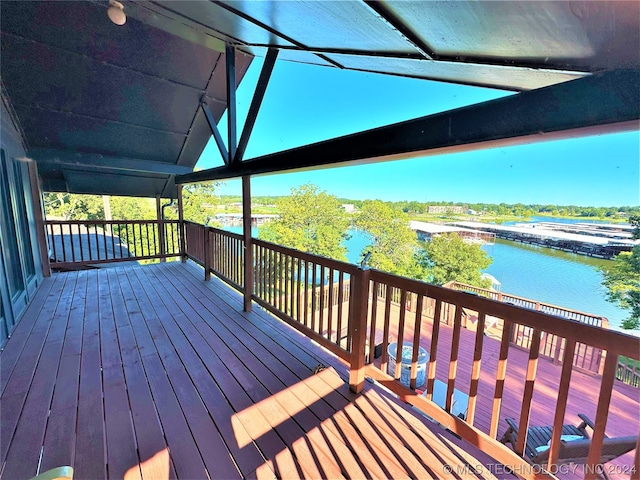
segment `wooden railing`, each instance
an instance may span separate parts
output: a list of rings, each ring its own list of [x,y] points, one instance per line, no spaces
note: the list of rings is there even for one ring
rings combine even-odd
[[[625,359],[623,360],[619,360],[616,372],[616,378],[620,381],[627,384],[640,389],[640,368],[635,360],[630,366],[629,360]]]
[[[444,287],[476,294],[480,296],[501,302],[508,303],[526,309],[534,310],[576,321],[589,325],[607,328],[609,324],[607,318],[573,310],[521,297],[457,282],[448,282]],[[601,373],[603,366],[603,351],[593,346],[580,342],[576,346],[572,362],[573,366],[589,372]],[[544,334],[540,344],[540,357],[552,359],[558,365],[564,357],[565,341],[553,334]],[[533,330],[525,325],[514,323],[510,341],[514,345],[527,349],[531,347]]]
[[[216,228],[208,227],[192,222],[185,222],[185,255],[203,266],[207,280],[212,272],[232,286],[240,290],[244,290],[244,242],[242,236]]]
[[[134,221],[114,220],[67,221],[49,220],[45,224],[48,236],[50,252],[52,259],[52,268],[75,268],[86,265],[127,261],[162,259],[180,255],[180,235],[179,222],[172,220],[161,221],[153,220],[138,220]]]
[[[259,240],[253,239],[254,287],[252,298],[259,304],[277,316],[301,331],[346,361],[350,359],[351,335],[349,325],[352,291],[352,276],[358,269],[354,265],[304,253]]]
[[[563,343],[561,362],[573,358],[580,343],[606,353],[595,413],[595,426],[588,459],[587,478],[593,478],[603,442],[619,355],[637,357],[640,342],[637,338],[531,309],[526,309],[476,295],[427,284],[371,270],[363,272],[363,281],[371,283],[362,289],[366,297],[358,299],[367,309],[352,321],[358,323],[361,334],[353,338],[353,353],[358,342],[363,342],[372,350],[375,344],[380,343],[381,359],[376,360],[361,353],[361,359],[352,359],[352,369],[364,367],[366,374],[385,385],[406,401],[421,409],[437,421],[472,443],[479,444],[486,438],[496,439],[502,417],[502,403],[508,390],[504,386],[521,380],[522,396],[517,420],[520,427],[516,453],[522,455],[532,411],[541,344],[545,336],[560,338]],[[555,412],[548,422],[554,427],[548,468],[557,466],[560,449],[560,437],[570,391],[581,386],[571,385],[572,361],[566,361],[557,380],[557,402],[544,407]],[[484,334],[484,323],[489,316],[499,318],[503,324],[496,371],[484,372],[483,387],[486,393],[487,374],[494,376],[491,399],[479,396],[483,361],[483,349],[488,341],[495,342]],[[451,411],[456,389],[468,393],[469,401],[465,420],[446,414],[432,403],[438,361],[442,361],[443,355],[447,360],[445,371],[446,385],[445,410]],[[531,330],[531,343],[525,348],[528,358],[523,375],[508,374],[509,347],[517,324]],[[478,323],[472,346],[462,347],[464,309],[478,312]],[[395,358],[390,358],[387,352],[389,344],[411,344],[411,367],[402,367],[402,353],[399,348]],[[477,427],[477,406],[481,401],[485,417],[489,411],[490,419],[486,429]],[[446,309],[453,312],[452,324],[445,339],[442,334]],[[482,448],[500,461],[504,453],[489,442]],[[419,368],[423,368],[425,396],[416,394],[415,388],[422,385],[417,381]],[[425,348],[429,355],[427,364],[420,366],[418,361],[419,347]],[[409,368],[408,385],[399,384],[402,373],[403,368]],[[464,379],[459,378],[458,373],[462,361],[468,362]],[[383,301],[368,292],[379,292],[381,288],[387,290]],[[412,297],[416,305],[411,311],[406,308],[407,300]],[[433,304],[433,315],[426,314],[424,305]],[[352,373],[352,382],[359,383],[361,375]],[[399,306],[392,305],[400,294]],[[438,377],[444,374],[441,367]]]

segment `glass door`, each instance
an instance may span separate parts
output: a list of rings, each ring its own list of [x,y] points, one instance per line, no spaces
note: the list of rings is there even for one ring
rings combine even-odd
[[[26,306],[27,298],[19,245],[19,233],[16,227],[10,184],[9,167],[5,152],[1,149],[0,154],[1,159],[0,172],[0,244],[4,261],[4,271],[8,291],[13,310],[13,317],[16,318]]]

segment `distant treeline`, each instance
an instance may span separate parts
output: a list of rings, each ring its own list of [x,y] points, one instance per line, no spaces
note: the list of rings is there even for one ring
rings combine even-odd
[[[498,204],[431,201],[426,202],[410,201],[400,201],[398,202],[385,202],[393,205],[410,214],[427,214],[429,206],[440,206],[463,207],[465,213],[470,210],[479,213],[501,216],[513,216],[528,217],[538,215],[565,216],[570,217],[598,217],[603,218],[626,217],[632,215],[640,215],[640,206],[620,206],[604,207],[578,206],[574,205],[526,204],[519,203],[513,204],[502,203]],[[266,206],[275,204],[279,196],[255,196],[251,198],[253,204]],[[238,203],[242,201],[241,196],[220,196],[220,204]],[[344,198],[339,198],[340,203],[352,204],[359,209],[364,201]]]

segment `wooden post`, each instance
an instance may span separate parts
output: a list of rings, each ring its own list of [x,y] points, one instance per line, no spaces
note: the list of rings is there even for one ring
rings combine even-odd
[[[351,351],[349,385],[351,390],[355,393],[360,393],[364,387],[365,375],[365,353],[367,318],[369,298],[370,270],[363,270],[359,269],[356,274],[352,277],[353,295],[351,313],[349,321],[349,327],[351,342]]]
[[[33,203],[34,215],[36,227],[37,240],[43,274],[44,277],[50,277],[51,275],[46,228],[44,221],[44,214],[40,184],[37,168],[37,164],[34,160],[27,163],[30,182],[31,195]]]
[[[204,225],[203,230],[204,239],[203,237],[203,249],[205,276],[205,282],[210,280],[211,261],[210,246],[210,242],[209,227],[205,226]]]
[[[246,175],[242,177],[243,209],[243,232],[244,246],[243,250],[244,258],[244,311],[249,312],[252,310],[252,299],[254,283],[253,253],[251,227],[251,199],[250,176]]]
[[[112,231],[111,224],[107,223],[113,219],[112,217],[110,201],[110,196],[106,195],[102,196],[105,219],[105,231],[110,235],[112,235]]]
[[[164,222],[162,216],[161,199],[160,195],[156,195],[156,206],[158,226],[158,234],[159,250],[159,254],[162,256],[160,260],[162,262],[166,261],[165,256],[164,258],[165,253]]]
[[[177,189],[178,213],[179,226],[178,226],[180,239],[179,241],[180,247],[180,251],[182,263],[185,263],[187,259],[186,253],[185,230],[184,226],[183,207],[183,203],[182,194],[183,186],[178,184]]]

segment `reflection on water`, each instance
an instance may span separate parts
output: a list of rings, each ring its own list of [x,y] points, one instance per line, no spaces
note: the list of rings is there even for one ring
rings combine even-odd
[[[625,311],[606,301],[605,296],[606,290],[601,286],[602,274],[598,268],[613,263],[609,260],[589,257],[556,250],[497,239],[495,245],[486,245],[482,248],[493,258],[493,263],[485,270],[502,282],[502,291],[508,293],[608,318],[611,327],[617,327],[627,315]]]

